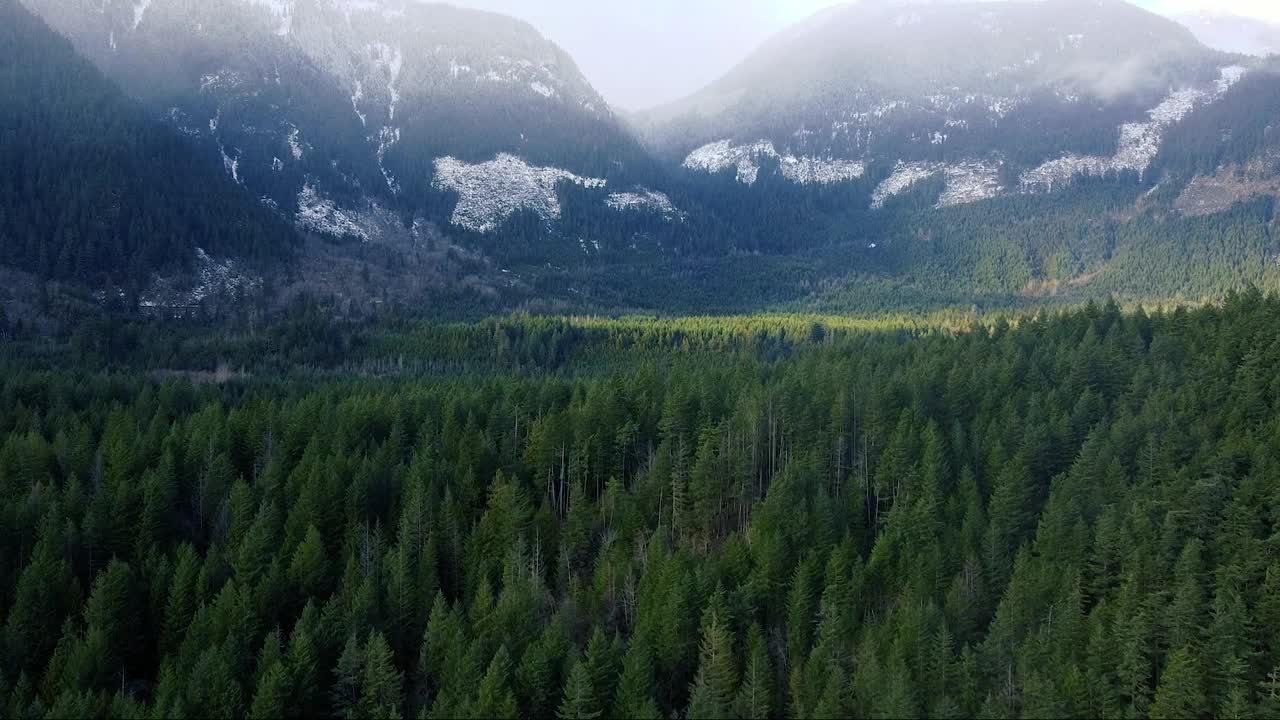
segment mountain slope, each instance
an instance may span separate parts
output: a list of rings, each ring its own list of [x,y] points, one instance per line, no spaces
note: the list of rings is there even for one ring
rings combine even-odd
[[[364,240],[414,236],[422,222],[434,222],[456,233],[482,235],[502,230],[532,243],[562,220],[565,197],[584,189],[583,212],[605,218],[622,216],[609,202],[611,192],[646,197],[643,185],[662,175],[565,53],[525,23],[494,14],[405,0],[28,0],[29,4],[69,36],[110,75],[183,130],[223,155],[229,175],[309,231]]]
[[[751,185],[762,166],[778,165],[777,171],[792,182],[831,184],[870,176],[889,181],[870,199],[873,205],[928,176],[942,176],[951,191],[943,203],[980,199],[1021,184],[1046,185],[1042,177],[1021,175],[1065,158],[1065,167],[1042,167],[1044,173],[1142,171],[1161,130],[1239,78],[1232,59],[1201,46],[1186,28],[1117,0],[1094,0],[1086,8],[1070,0],[926,3],[869,0],[829,10],[775,37],[727,75],[694,96],[648,116],[650,144],[691,170],[717,173],[729,167],[738,181]]]
[[[1173,19],[1191,30],[1200,41],[1209,47],[1226,52],[1257,56],[1280,54],[1280,25],[1252,18],[1216,12],[1198,12],[1174,15]]]
[[[0,0],[0,96],[20,100],[0,103],[0,243],[0,262],[41,276],[86,281],[144,282],[152,272],[191,270],[213,255],[265,260],[282,258],[290,252],[292,231],[223,176],[218,161],[157,120],[108,81],[89,63],[77,56],[72,46],[13,0]]]

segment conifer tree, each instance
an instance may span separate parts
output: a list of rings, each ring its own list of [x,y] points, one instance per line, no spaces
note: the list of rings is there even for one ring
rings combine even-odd
[[[360,712],[365,717],[401,718],[401,704],[403,696],[403,681],[401,673],[395,668],[393,653],[385,638],[378,632],[371,632],[364,648],[363,668],[360,683]]]
[[[758,625],[753,623],[748,629],[742,683],[738,693],[736,706],[738,716],[746,720],[763,720],[769,716],[771,704],[770,698],[773,675],[763,632]]]
[[[359,716],[359,705],[361,698],[362,673],[364,658],[361,646],[355,634],[350,633],[334,670],[334,681],[330,697],[333,706],[338,715],[346,720],[353,720]]]
[[[1185,646],[1172,653],[1164,669],[1149,711],[1151,718],[1158,719],[1191,718],[1202,716],[1208,709],[1207,703],[1202,687],[1203,672],[1190,649]]]
[[[511,666],[510,657],[505,645],[501,645],[495,654],[479,686],[476,700],[472,707],[471,716],[475,718],[513,719],[517,717],[517,708],[515,696],[510,687]]]
[[[617,717],[635,718],[637,720],[657,720],[661,715],[652,693],[653,673],[651,658],[644,642],[636,638],[627,650],[611,715]]]
[[[715,718],[727,716],[733,707],[738,685],[736,662],[730,628],[728,627],[722,592],[717,592],[712,598],[703,616],[698,672],[691,689],[688,717],[699,718]]]
[[[564,688],[563,698],[556,715],[562,720],[590,720],[602,716],[602,711],[593,693],[594,691],[589,671],[585,664],[580,661],[574,663]]]

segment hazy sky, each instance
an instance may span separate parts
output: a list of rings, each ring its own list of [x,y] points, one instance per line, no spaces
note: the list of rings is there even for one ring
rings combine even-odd
[[[776,31],[840,0],[447,0],[454,4],[491,10],[526,19],[573,56],[589,80],[615,108],[644,109],[685,96],[717,78]],[[1280,0],[1137,0],[1137,4],[1162,12],[1179,12],[1204,8],[1280,21]]]

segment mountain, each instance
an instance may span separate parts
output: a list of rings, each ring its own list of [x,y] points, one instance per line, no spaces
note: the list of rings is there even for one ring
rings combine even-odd
[[[660,225],[675,217],[670,199],[645,185],[662,174],[567,55],[525,23],[501,15],[405,0],[26,0],[31,7],[67,36],[108,75],[187,135],[217,151],[229,176],[307,232],[362,241],[416,241],[438,229],[499,251],[538,244],[554,229],[562,239],[574,234],[574,223],[608,224],[637,209]]]
[[[1256,56],[1280,54],[1280,25],[1262,20],[1225,13],[1202,11],[1175,15],[1173,19],[1191,30],[1200,41],[1209,47],[1226,52]]]
[[[39,276],[97,284],[124,283],[138,291],[156,274],[192,273],[211,283],[223,280],[236,283],[230,266],[213,258],[274,262],[291,253],[294,231],[224,176],[216,157],[207,154],[131,100],[46,25],[13,0],[0,0],[0,95],[11,100],[0,104],[0,243],[0,264]]]
[[[1268,286],[1276,280],[1275,206],[1280,175],[1274,163],[1280,84],[1276,62],[1210,50],[1179,24],[1118,0],[953,1],[868,0],[827,10],[779,34],[714,83],[689,98],[634,118],[650,150],[682,170],[700,203],[736,223],[734,240],[755,243],[747,249],[805,258],[806,307],[830,311],[895,308],[907,304],[1023,303],[1041,297],[1211,298],[1251,282]]]
[[[1145,171],[1165,129],[1199,105],[1212,102],[1245,72],[1231,57],[1207,49],[1178,24],[1117,0],[1093,0],[1084,6],[1074,0],[921,3],[898,0],[867,0],[830,9],[776,36],[721,79],[691,97],[650,114],[645,120],[651,146],[693,171],[727,174],[750,186],[764,167],[797,184],[828,184],[876,178],[867,200],[874,207],[928,177],[942,177],[946,187],[940,205],[958,204],[1009,192],[1042,190],[1069,182],[1073,176]]]
[[[625,309],[732,312],[797,304],[833,311],[1019,304],[1043,297],[1211,298],[1230,288],[1273,280],[1280,149],[1280,62],[1213,51],[1176,23],[1116,0],[1017,2],[871,0],[832,9],[779,34],[712,86],[668,108],[622,119],[603,102],[566,54],[528,25],[504,16],[406,0],[24,0],[131,97],[115,93],[195,167],[214,168],[220,191],[240,204],[220,215],[245,228],[247,212],[279,229],[251,241],[203,242],[163,229],[159,237],[184,238],[187,285],[230,284],[241,275],[225,258],[290,257],[262,274],[282,300],[305,291],[370,308],[389,302],[416,307]],[[143,303],[186,305],[182,282],[158,282],[147,270],[136,284],[160,286]],[[190,186],[166,176],[146,183],[157,193]],[[26,255],[45,254],[38,234],[27,233]]]

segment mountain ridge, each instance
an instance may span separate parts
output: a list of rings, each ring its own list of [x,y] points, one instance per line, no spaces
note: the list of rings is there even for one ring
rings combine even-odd
[[[1175,293],[1189,286],[1161,268],[1161,284],[1146,283],[1143,257],[1157,232],[1180,238],[1202,226],[1182,220],[1205,215],[1241,237],[1267,236],[1273,145],[1267,123],[1276,86],[1269,63],[1207,49],[1185,28],[1117,0],[1091,2],[1092,16],[1066,0],[922,3],[879,1],[836,7],[775,37],[711,87],[741,95],[725,112],[667,124],[611,110],[565,52],[527,24],[504,16],[406,0],[225,0],[193,6],[193,0],[26,0],[54,19],[155,117],[162,119],[242,193],[306,237],[302,257],[269,274],[295,292],[318,288],[373,304],[401,299],[417,305],[424,285],[476,293],[488,302],[590,307],[658,307],[676,297],[708,297],[707,293],[665,290],[682,282],[705,283],[717,261],[788,288],[759,297],[825,296],[852,281],[923,286],[938,277],[949,297],[1021,297],[1042,291],[1088,294],[1101,287]],[[195,282],[235,273],[187,263]],[[1210,262],[1240,269],[1255,256],[1221,254]],[[804,272],[786,280],[770,269],[790,264]],[[219,261],[217,247],[190,262]],[[1246,181],[1233,180],[1231,168],[1248,168]],[[1137,44],[1116,26],[1146,39]]]

